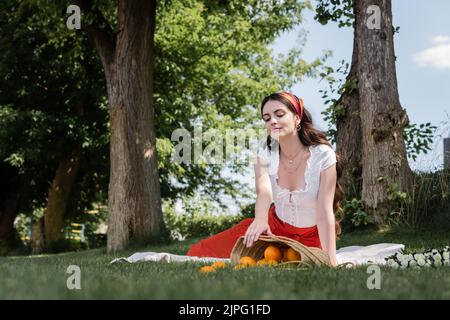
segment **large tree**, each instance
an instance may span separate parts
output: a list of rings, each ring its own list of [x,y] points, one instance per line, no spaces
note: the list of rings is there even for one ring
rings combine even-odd
[[[117,8],[117,32],[113,31],[99,9],[90,1],[76,1],[84,14],[89,13],[93,16],[93,23],[83,23],[83,29],[95,44],[104,68],[107,86],[111,134],[110,141],[110,178],[108,204],[109,215],[108,220],[108,234],[107,251],[112,252],[125,248],[130,241],[143,242],[154,236],[158,236],[163,226],[160,186],[157,163],[156,140],[154,125],[153,90],[154,48],[154,37],[156,13],[156,1],[131,1],[119,0]]]
[[[344,182],[346,189],[362,180],[361,197],[367,211],[378,224],[386,224],[393,205],[388,192],[401,191],[412,195],[413,187],[413,175],[408,163],[404,137],[404,129],[409,123],[406,110],[401,107],[398,96],[394,48],[394,30],[392,22],[391,1],[387,0],[368,1],[364,0],[353,1],[349,0],[334,1],[322,0],[318,2],[316,19],[325,24],[330,20],[339,21],[340,26],[354,25],[354,37],[351,67],[343,92],[336,105],[344,111],[337,117],[337,151],[343,155],[347,165],[344,171]]]
[[[345,162],[341,183],[347,195],[356,196],[360,196],[362,185],[362,140],[359,96],[358,85],[358,36],[356,28],[353,28],[354,32],[353,37],[353,48],[350,69],[341,88],[339,89],[340,95],[328,108],[329,118],[335,122],[336,130],[330,132],[336,143],[336,147],[337,151]],[[353,0],[341,0],[337,1],[323,0],[319,0],[316,7],[316,14],[315,19],[326,25],[329,21],[338,22],[340,27],[347,27],[352,26],[356,18],[355,6]]]
[[[401,191],[412,195],[413,187],[413,175],[408,163],[403,133],[404,128],[409,124],[407,113],[400,105],[397,82],[394,47],[394,30],[392,20],[391,0],[361,0],[356,2],[356,13],[355,26],[357,38],[358,60],[357,72],[360,107],[360,115],[362,123],[362,161],[363,165],[362,176],[363,180],[362,197],[369,214],[373,216],[376,222],[380,224],[386,223],[392,208],[392,203],[389,198],[389,191]],[[380,28],[376,25],[369,28],[370,24],[368,10],[370,6],[380,12],[379,17],[373,16],[373,19],[380,18],[379,24]],[[398,185],[398,190],[393,190],[394,183]],[[377,11],[372,11],[372,15],[377,15]]]

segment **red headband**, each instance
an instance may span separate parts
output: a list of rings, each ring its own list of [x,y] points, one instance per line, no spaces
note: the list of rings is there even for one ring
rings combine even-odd
[[[279,93],[281,95],[289,100],[296,110],[298,115],[300,116],[300,119],[302,119],[304,107],[302,99],[297,98],[296,96],[288,92],[284,91]]]

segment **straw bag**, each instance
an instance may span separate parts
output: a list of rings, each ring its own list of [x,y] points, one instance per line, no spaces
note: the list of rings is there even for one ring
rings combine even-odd
[[[330,259],[327,253],[319,248],[313,247],[308,247],[295,240],[283,236],[267,235],[260,235],[258,239],[253,244],[251,247],[247,247],[244,243],[244,236],[241,236],[236,242],[232,250],[230,258],[233,264],[239,264],[241,257],[248,256],[257,261],[264,258],[264,251],[269,244],[273,243],[281,247],[290,247],[300,254],[302,260],[283,262],[275,266],[331,266]]]

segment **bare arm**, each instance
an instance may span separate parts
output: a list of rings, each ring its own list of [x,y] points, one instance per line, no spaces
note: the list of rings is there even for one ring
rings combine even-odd
[[[317,224],[319,236],[323,250],[329,254],[331,262],[333,266],[337,266],[336,255],[336,245],[335,222],[335,218],[333,208],[333,203],[337,176],[336,165],[333,165],[321,172],[318,199]]]
[[[255,173],[256,202],[255,209],[255,219],[264,221],[268,221],[268,211],[272,202],[272,192],[270,180],[267,167],[258,160],[254,167]]]
[[[268,213],[272,200],[272,190],[267,166],[261,163],[258,157],[254,166],[255,174],[256,199],[255,210],[255,219],[246,231],[244,242],[249,248],[255,240],[256,241],[261,233],[265,233],[272,234],[268,222]]]

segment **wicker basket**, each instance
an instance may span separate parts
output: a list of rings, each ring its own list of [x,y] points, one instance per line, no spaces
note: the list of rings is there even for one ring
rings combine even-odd
[[[256,240],[250,248],[244,245],[244,236],[240,237],[236,242],[232,250],[230,258],[233,264],[240,264],[240,258],[244,256],[250,256],[257,261],[264,258],[264,252],[267,246],[271,243],[275,243],[281,247],[285,246],[290,247],[300,254],[302,260],[284,262],[277,265],[278,266],[290,266],[294,265],[299,266],[331,266],[330,259],[326,252],[316,247],[308,247],[292,239],[283,236],[267,235],[260,235],[257,241]]]

